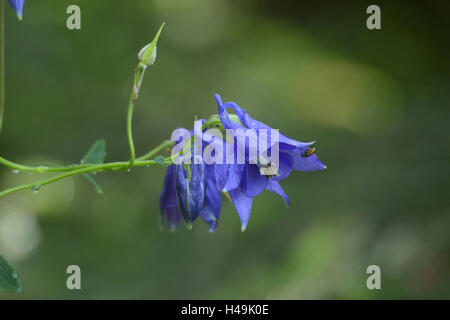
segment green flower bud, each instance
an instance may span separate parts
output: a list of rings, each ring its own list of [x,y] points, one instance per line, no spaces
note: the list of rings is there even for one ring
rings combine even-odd
[[[159,36],[163,28],[165,23],[164,22],[161,26],[152,42],[151,42],[144,47],[142,48],[138,54],[139,61],[143,64],[147,66],[149,66],[153,65],[156,59],[157,52],[157,48],[156,47]]]

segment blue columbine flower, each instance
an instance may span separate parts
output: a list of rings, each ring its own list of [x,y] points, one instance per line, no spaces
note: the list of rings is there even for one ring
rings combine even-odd
[[[231,164],[216,165],[215,172],[218,183],[218,187],[223,191],[228,192],[233,203],[240,217],[242,230],[244,231],[249,221],[253,198],[264,190],[268,190],[279,194],[283,199],[286,205],[289,206],[289,200],[278,181],[288,177],[292,170],[305,171],[313,171],[326,169],[326,167],[317,157],[314,153],[315,149],[311,147],[313,143],[305,143],[294,140],[284,135],[279,134],[279,163],[276,176],[270,177],[261,174],[261,167],[257,164],[246,163],[245,165]],[[218,105],[218,111],[221,122],[225,129],[262,129],[271,130],[269,126],[250,117],[245,110],[241,108],[234,102],[229,102],[223,103],[219,95],[214,95]],[[231,120],[227,110],[229,108],[233,109],[237,116],[240,123]]]
[[[189,228],[195,220],[199,216],[208,223],[211,231],[216,230],[221,208],[220,191],[229,196],[237,211],[241,221],[241,229],[245,230],[249,221],[253,198],[265,190],[273,192],[280,195],[289,207],[289,198],[283,190],[279,182],[289,176],[293,170],[304,171],[324,170],[326,166],[316,157],[312,143],[305,143],[294,140],[284,135],[279,134],[278,144],[279,160],[275,175],[263,175],[261,163],[253,164],[247,156],[249,153],[247,144],[241,145],[235,141],[234,146],[222,141],[225,150],[224,157],[231,151],[235,156],[237,149],[244,149],[246,156],[244,164],[205,164],[190,164],[185,168],[182,164],[168,166],[160,201],[162,222],[165,214],[170,229],[174,231],[183,216]],[[219,95],[214,95],[218,105],[219,117],[224,129],[240,129],[244,130],[255,129],[261,129],[272,130],[269,126],[250,117],[245,110],[239,107],[236,103],[230,102],[223,103]],[[233,109],[236,114],[233,119],[227,112],[228,107]],[[201,134],[200,129],[194,132],[197,137]],[[267,149],[271,151],[272,145],[269,141]],[[203,141],[204,146],[212,141],[208,138],[209,142]],[[267,135],[268,140],[273,140],[270,135]],[[186,168],[190,171],[190,180],[188,172]],[[204,125],[206,120],[201,120]]]
[[[24,3],[25,3],[25,0],[9,0],[9,2],[12,7],[16,13],[19,20],[22,20]]]

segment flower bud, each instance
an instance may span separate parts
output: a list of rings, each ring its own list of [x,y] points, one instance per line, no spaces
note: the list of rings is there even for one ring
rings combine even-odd
[[[144,64],[148,66],[153,65],[156,59],[157,53],[157,49],[156,44],[153,48],[153,51],[151,47],[152,43],[150,43],[148,44],[142,48],[138,54],[138,57],[140,61]]]
[[[143,64],[147,66],[150,66],[154,64],[156,57],[156,53],[157,49],[156,49],[159,36],[164,26],[164,23],[163,23],[157,33],[152,42],[151,42],[141,49],[139,53],[138,54],[139,61]]]

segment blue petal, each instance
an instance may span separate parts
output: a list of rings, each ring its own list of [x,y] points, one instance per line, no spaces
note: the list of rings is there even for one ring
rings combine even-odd
[[[235,155],[237,154],[238,150],[245,155],[245,163],[252,162],[253,164],[256,159],[249,159],[250,155],[261,154],[271,148],[276,141],[271,139],[271,128],[251,118],[246,114],[245,110],[241,108],[234,103],[228,102],[223,104],[220,96],[216,93],[215,98],[218,104],[218,109],[219,117],[225,129],[242,129],[244,134],[247,134],[247,130],[255,130],[256,135],[258,140],[263,139],[267,141],[264,149],[261,148],[258,153],[258,145],[243,143],[237,143],[238,140],[236,135],[234,139]],[[243,126],[231,120],[226,108],[232,108],[236,113],[236,114],[244,125]],[[279,134],[279,144],[286,139],[283,135]],[[261,125],[252,125],[253,121]],[[264,129],[265,132],[261,132],[257,129]]]
[[[214,166],[208,164],[205,169],[206,175],[205,194],[205,198],[204,205],[200,212],[200,217],[204,220],[209,224],[211,233],[215,231],[217,227],[217,223],[220,215],[221,207],[221,197],[219,189],[217,187],[214,172]]]
[[[215,99],[218,105],[218,111],[219,117],[225,129],[234,129],[243,128],[241,125],[231,120],[221,99],[220,95],[216,94],[214,95]]]
[[[170,206],[177,205],[177,201],[176,194],[174,176],[174,165],[170,165],[167,169],[165,178],[163,184],[162,192],[160,198],[160,205],[161,209],[168,205]]]
[[[24,5],[25,1],[26,0],[9,0],[9,2],[12,7],[16,13],[20,21],[21,19],[22,21],[23,9]]]
[[[218,94],[216,94],[216,101],[218,101],[219,107],[219,117],[220,115],[220,111],[223,110],[222,112],[225,113],[224,118],[229,117],[226,111],[227,108],[232,108],[235,112],[241,122],[246,128],[255,129],[262,129],[271,130],[272,128],[265,124],[250,117],[243,108],[239,107],[236,103],[232,102],[227,102],[223,104]],[[303,143],[290,138],[280,133],[279,136],[279,140],[280,146],[289,147],[303,147],[308,146],[314,143],[314,142]],[[222,117],[220,117],[220,118],[222,122]]]
[[[289,153],[293,156],[294,160],[293,168],[296,170],[301,171],[310,171],[323,170],[327,168],[318,158],[315,154],[309,155],[310,156],[305,156],[305,152],[309,151],[311,149],[309,148],[299,148]]]
[[[191,178],[188,182],[187,177],[187,173],[183,166],[184,165],[175,165],[175,184],[179,209],[189,227],[197,218],[204,203],[205,180],[204,167],[204,163],[200,164],[190,164]]]
[[[167,206],[165,210],[167,221],[168,226],[171,232],[175,231],[181,220],[181,214],[179,211],[177,206],[169,206],[168,208]]]
[[[215,176],[217,183],[217,187],[224,192],[227,192],[231,190],[235,189],[240,185],[242,178],[242,173],[245,165],[235,164],[217,164],[213,167],[215,167]]]
[[[279,155],[279,165],[277,175],[271,179],[278,180],[282,180],[288,177],[292,171],[294,167],[294,162],[295,162],[294,158],[291,154],[284,152],[280,152]]]
[[[271,180],[270,180],[266,188],[266,189],[279,195],[283,198],[284,201],[286,206],[289,207],[290,203],[289,197],[286,194],[279,183],[277,181]]]
[[[253,198],[249,197],[246,197],[239,189],[235,189],[231,191],[230,190],[229,194],[232,201],[237,211],[241,221],[241,229],[243,232],[246,228],[249,221]]]
[[[252,197],[256,196],[262,192],[263,192],[267,185],[269,181],[268,177],[260,174],[259,166],[255,165],[246,165],[244,169],[241,186],[241,190],[244,195],[248,197]]]
[[[166,175],[164,181],[162,191],[160,198],[160,223],[162,228],[164,224],[164,214],[166,215],[167,223],[171,231],[174,231],[178,225],[181,219],[181,214],[178,209],[177,199],[176,194],[174,176],[174,165],[170,165],[167,169]]]

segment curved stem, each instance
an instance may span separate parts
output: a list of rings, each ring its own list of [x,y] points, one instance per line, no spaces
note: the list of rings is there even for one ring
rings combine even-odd
[[[140,62],[139,62],[134,72],[133,88],[131,93],[128,107],[127,122],[127,134],[130,151],[130,155],[129,168],[132,168],[135,160],[135,150],[132,133],[132,120],[135,103],[138,97],[143,78],[147,66]]]
[[[137,160],[146,160],[152,158],[157,154],[167,148],[171,148],[173,146],[174,142],[170,140],[167,140],[165,141],[155,148],[147,153],[137,158]]]
[[[130,98],[129,107],[128,105],[127,124],[127,134],[130,152],[130,157],[129,166],[132,167],[135,160],[135,150],[132,133],[132,121],[134,106],[135,99],[133,96],[133,92]]]
[[[174,142],[169,140],[165,140],[147,153],[136,159],[133,156],[133,161],[114,162],[103,164],[79,164],[59,167],[39,166],[28,166],[15,163],[0,156],[0,163],[13,170],[28,172],[44,173],[59,172],[66,172],[62,174],[48,179],[11,188],[0,192],[0,198],[9,194],[24,190],[28,190],[55,182],[68,177],[91,172],[128,170],[132,167],[139,167],[153,165],[157,162],[148,159],[153,157],[166,148],[173,146]],[[165,163],[169,165],[173,162],[170,156],[165,158]],[[213,122],[204,125],[201,129],[205,129],[217,122]],[[178,153],[182,154],[183,150]],[[192,143],[193,138],[192,136],[191,141]]]
[[[172,141],[165,141],[155,148],[137,159],[133,140],[132,129],[132,121],[135,102],[139,94],[145,71],[150,60],[144,59],[145,63],[142,61],[140,52],[139,57],[139,62],[134,71],[133,82],[133,86],[128,106],[127,119],[127,132],[130,154],[130,159],[126,162],[115,162],[103,164],[79,164],[62,167],[36,166],[27,166],[15,163],[0,156],[0,163],[14,170],[22,171],[43,173],[52,172],[66,172],[48,179],[11,188],[0,192],[0,198],[6,195],[16,192],[28,189],[32,189],[55,182],[68,177],[80,174],[110,170],[127,170],[136,167],[152,165],[158,163],[152,160],[146,160],[152,157],[165,148],[172,145]],[[0,0],[0,74],[0,130],[2,122],[5,90],[4,89],[4,48],[3,44],[4,40],[3,25],[4,27],[3,10],[3,0]],[[156,42],[164,25],[163,23],[150,46],[149,53],[151,57],[156,49]]]

